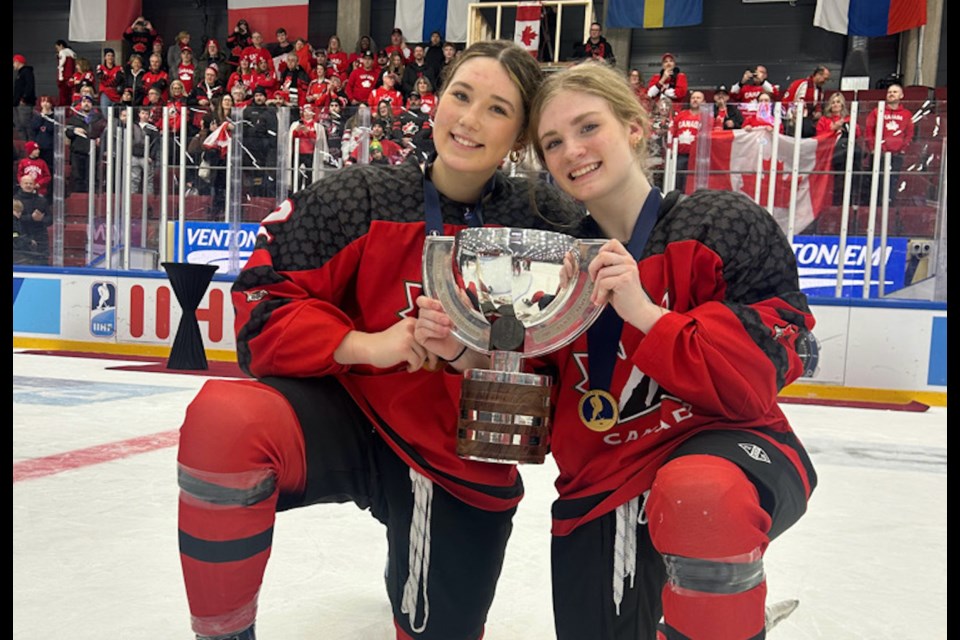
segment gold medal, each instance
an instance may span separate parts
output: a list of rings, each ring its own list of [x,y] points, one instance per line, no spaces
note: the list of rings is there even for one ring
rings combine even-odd
[[[619,417],[619,412],[616,399],[607,391],[600,389],[593,389],[583,395],[579,403],[579,414],[586,427],[596,432],[603,432],[607,431],[617,424]]]

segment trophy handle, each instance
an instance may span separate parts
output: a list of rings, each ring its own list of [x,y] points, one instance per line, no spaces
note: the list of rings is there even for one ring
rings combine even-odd
[[[454,242],[454,236],[428,236],[425,241],[423,255],[423,290],[425,295],[441,302],[444,310],[454,323],[452,333],[460,342],[474,350],[489,354],[490,334],[491,327],[484,317],[474,310],[470,304],[461,297],[461,289],[451,277]]]

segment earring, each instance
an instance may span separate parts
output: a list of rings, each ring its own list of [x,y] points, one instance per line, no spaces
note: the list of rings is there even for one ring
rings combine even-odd
[[[523,150],[512,149],[508,155],[509,160],[514,164],[520,164],[524,158],[524,154]]]

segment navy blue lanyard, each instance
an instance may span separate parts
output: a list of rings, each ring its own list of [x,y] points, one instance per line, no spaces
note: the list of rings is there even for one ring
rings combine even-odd
[[[426,235],[443,235],[443,218],[441,210],[439,193],[429,176],[430,164],[423,170],[423,185],[425,209],[425,215]],[[470,227],[478,227],[483,226],[483,217],[482,212],[484,199],[492,191],[495,178],[491,177],[485,186],[480,197],[474,206],[467,209],[464,215],[464,223]]]
[[[609,390],[616,361],[620,336],[622,331],[623,321],[612,306],[608,305],[587,331],[589,380],[591,389]],[[656,223],[662,199],[662,193],[654,187],[642,207],[627,247],[629,252],[635,260],[639,261],[650,234]]]

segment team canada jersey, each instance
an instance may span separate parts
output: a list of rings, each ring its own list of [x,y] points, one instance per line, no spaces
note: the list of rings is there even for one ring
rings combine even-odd
[[[914,135],[914,125],[911,112],[900,105],[895,108],[890,108],[887,104],[884,111],[881,138],[881,153],[889,151],[894,154],[903,152],[912,140]],[[868,115],[865,127],[866,143],[867,150],[872,153],[875,146],[878,111],[875,109]]]
[[[672,207],[664,205],[638,264],[643,287],[653,301],[671,310],[645,335],[627,322],[622,329],[609,391],[618,404],[618,418],[611,407],[588,402],[591,387],[587,334],[545,359],[559,369],[562,386],[554,389],[556,399],[551,450],[561,472],[555,484],[560,496],[553,510],[553,534],[566,535],[582,523],[595,519],[649,489],[655,473],[676,447],[693,435],[708,429],[750,429],[784,452],[796,466],[809,496],[817,477],[776,401],[779,390],[803,374],[803,364],[796,350],[797,338],[814,327],[814,320],[800,287],[792,248],[772,217],[740,193],[699,190]],[[598,237],[599,229],[587,218],[577,236]]]
[[[753,103],[757,101],[759,96],[765,92],[770,93],[773,102],[777,101],[779,97],[779,87],[774,85],[765,80],[762,85],[751,84],[741,85],[734,85],[731,89],[730,95],[732,102],[742,104]]]
[[[671,138],[678,139],[677,154],[689,154],[692,145],[702,126],[701,111],[684,110],[680,112],[675,116],[671,125]]]
[[[408,464],[462,500],[483,510],[506,510],[519,502],[524,488],[514,465],[467,461],[455,455],[461,376],[453,370],[407,373],[404,364],[381,370],[368,365],[338,365],[333,354],[349,331],[379,332],[417,313],[415,301],[421,290],[422,251],[425,237],[423,177],[417,164],[408,162],[395,166],[355,165],[343,169],[292,196],[262,221],[254,251],[232,288],[232,297],[236,312],[237,350],[239,366],[254,376],[306,377],[336,375],[390,446]],[[574,202],[543,182],[507,177],[498,173],[481,211],[486,224],[552,227],[532,213],[529,185],[535,185],[537,209],[548,220],[575,220],[581,210]],[[464,227],[466,206],[440,196],[445,235]]]

